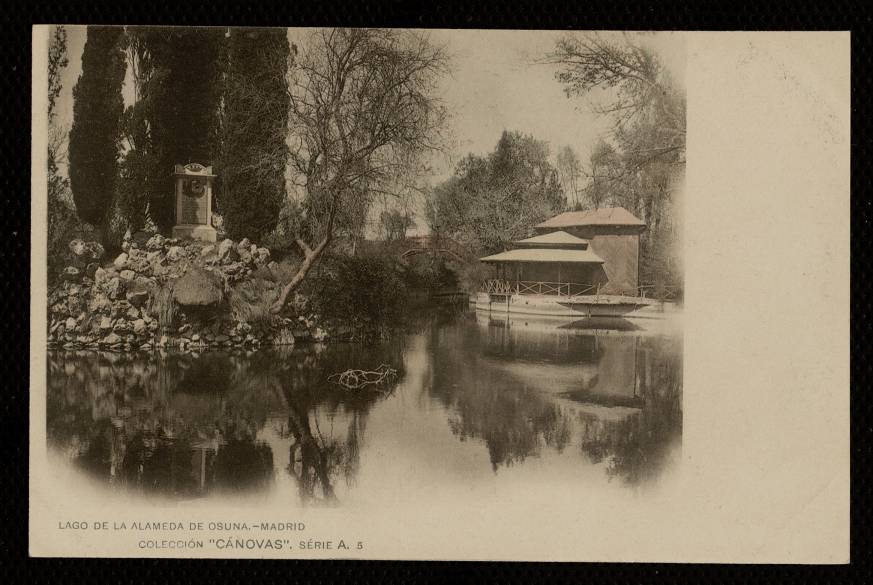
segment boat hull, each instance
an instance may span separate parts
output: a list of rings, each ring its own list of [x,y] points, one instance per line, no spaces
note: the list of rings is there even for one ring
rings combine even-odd
[[[668,303],[643,298],[618,295],[582,295],[574,296],[499,294],[480,293],[471,298],[477,310],[486,311],[497,314],[504,313],[512,313],[534,315],[572,317],[652,317],[661,318],[665,312],[669,312]]]

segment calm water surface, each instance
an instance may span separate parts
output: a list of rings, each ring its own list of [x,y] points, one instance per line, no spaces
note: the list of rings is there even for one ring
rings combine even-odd
[[[669,463],[677,458],[682,428],[682,351],[680,334],[648,331],[652,324],[615,319],[574,321],[491,318],[488,314],[442,309],[422,315],[417,330],[376,346],[341,343],[249,352],[211,352],[198,355],[49,352],[48,361],[47,433],[51,451],[102,486],[139,497],[181,500],[230,497],[249,502],[280,499],[294,505],[362,505],[428,497],[463,497],[474,492],[492,496],[545,484],[616,491],[645,489],[670,472]],[[350,368],[373,369],[383,363],[397,367],[400,377],[383,392],[347,391],[327,381],[329,374]]]

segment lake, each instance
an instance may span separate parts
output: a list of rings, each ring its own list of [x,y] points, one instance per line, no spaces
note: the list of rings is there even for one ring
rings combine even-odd
[[[377,345],[333,343],[251,351],[137,354],[53,351],[48,353],[47,437],[56,464],[73,466],[96,487],[146,500],[192,501],[225,498],[254,505],[279,500],[293,506],[363,506],[437,497],[494,497],[538,485],[566,485],[569,489],[644,492],[670,472],[672,462],[678,460],[682,431],[682,342],[679,330],[654,320],[497,318],[462,307],[433,307],[417,314],[415,328]],[[327,380],[330,375],[350,369],[374,370],[384,363],[398,371],[395,381],[352,391]]]

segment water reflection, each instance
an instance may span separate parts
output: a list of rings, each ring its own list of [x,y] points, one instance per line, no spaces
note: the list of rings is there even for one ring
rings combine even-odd
[[[657,474],[681,435],[681,345],[678,338],[624,333],[636,329],[630,322],[615,322],[616,329],[602,329],[606,323],[598,322],[597,328],[528,319],[496,319],[481,313],[475,316],[476,327],[457,325],[435,331],[431,338],[436,376],[432,391],[455,413],[450,421],[453,431],[463,440],[473,437],[486,441],[493,469],[518,463],[548,447],[562,453],[573,441],[592,463],[609,462],[607,472],[633,484]]]
[[[423,320],[420,331],[376,347],[349,344],[311,345],[288,351],[263,350],[243,353],[210,352],[200,355],[51,352],[48,357],[47,425],[49,446],[64,453],[73,464],[115,489],[179,498],[237,495],[245,497],[278,489],[289,490],[300,505],[336,504],[356,488],[370,437],[392,441],[416,457],[429,456],[404,427],[393,428],[381,417],[376,427],[367,427],[373,412],[385,405],[414,416],[438,417],[457,439],[444,448],[445,466],[472,450],[487,449],[492,475],[549,451],[572,460],[572,465],[602,466],[609,477],[621,478],[617,485],[637,485],[660,474],[681,436],[681,341],[675,337],[645,334],[632,322],[497,320],[482,313],[454,315],[434,314]],[[346,391],[326,381],[329,374],[349,368],[374,368],[385,362],[396,366],[402,375],[385,393]],[[423,367],[426,375],[405,379],[405,368],[412,363]],[[373,466],[387,464],[375,457]]]

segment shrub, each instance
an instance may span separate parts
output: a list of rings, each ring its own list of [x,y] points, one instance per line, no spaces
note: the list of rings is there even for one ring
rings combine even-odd
[[[405,274],[405,280],[410,288],[434,290],[453,288],[457,285],[457,277],[444,258],[440,257],[434,257],[429,254],[421,254],[411,258]]]
[[[451,263],[451,267],[457,277],[457,282],[460,289],[469,293],[474,293],[478,291],[485,280],[489,278],[494,278],[494,268],[476,260],[462,263],[458,262]]]
[[[381,258],[367,258],[340,256],[331,256],[323,259],[320,270],[311,278],[304,282],[304,293],[310,300],[310,308],[329,324],[349,327],[358,339],[384,336],[391,330],[403,324],[407,300],[407,288],[401,277],[401,272],[393,260]]]
[[[242,282],[230,289],[227,296],[231,314],[236,321],[244,322],[267,329],[275,324],[278,317],[270,312],[270,308],[278,296],[278,289],[275,284],[264,279],[254,278]]]
[[[87,225],[80,221],[72,205],[68,191],[58,194],[53,193],[50,188],[48,202],[47,262],[48,266],[48,281],[50,285],[54,283],[67,265],[68,255],[68,245],[71,240],[78,238],[87,240],[92,239],[92,234]]]
[[[82,72],[73,90],[73,120],[69,138],[69,170],[70,184],[78,216],[103,232],[111,210],[116,187],[123,106],[122,89],[126,68],[123,40],[124,31],[121,27],[103,26],[89,26],[82,57]]]

